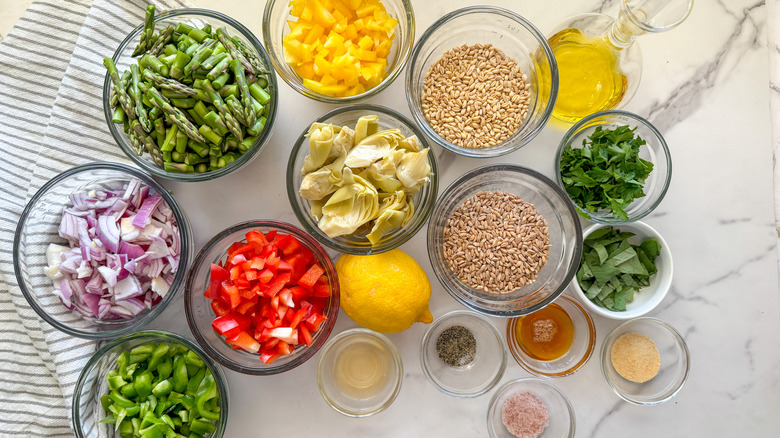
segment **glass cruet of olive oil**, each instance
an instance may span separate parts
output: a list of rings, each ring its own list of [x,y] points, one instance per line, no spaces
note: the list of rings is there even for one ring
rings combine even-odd
[[[619,108],[629,101],[637,89],[642,74],[642,56],[638,45],[633,43],[636,37],[649,32],[664,32],[682,23],[690,13],[694,0],[623,0],[617,19],[601,14],[582,14],[570,18],[556,28],[547,40],[556,58],[559,76],[559,90],[552,116],[567,122],[575,122],[586,116],[595,112]]]

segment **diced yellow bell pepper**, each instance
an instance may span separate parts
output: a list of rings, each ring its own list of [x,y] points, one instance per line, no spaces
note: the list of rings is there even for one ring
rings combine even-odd
[[[336,23],[336,20],[329,10],[327,10],[319,0],[311,0],[311,5],[313,13],[314,19],[313,20],[326,27],[329,27]]]
[[[325,28],[319,24],[315,23],[310,30],[303,40],[303,43],[308,45],[315,44],[324,33],[325,32]]]
[[[375,4],[367,3],[356,9],[356,13],[357,17],[362,18],[373,14],[374,10],[378,7]]]

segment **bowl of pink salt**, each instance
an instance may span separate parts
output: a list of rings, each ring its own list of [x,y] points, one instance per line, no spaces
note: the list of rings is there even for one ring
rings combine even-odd
[[[507,382],[498,389],[491,399],[487,415],[487,425],[490,438],[570,438],[575,436],[575,415],[571,404],[565,394],[554,385],[543,379],[537,378],[521,378]]]

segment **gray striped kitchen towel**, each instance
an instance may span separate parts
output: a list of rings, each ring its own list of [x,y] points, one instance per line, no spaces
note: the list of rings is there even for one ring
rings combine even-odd
[[[0,437],[73,437],[69,420],[71,397],[80,371],[95,349],[96,343],[65,335],[39,319],[23,297],[15,279],[12,262],[12,246],[16,224],[27,201],[50,178],[71,167],[93,161],[127,161],[108,133],[102,111],[103,58],[111,55],[125,35],[143,21],[146,0],[36,0],[0,44],[0,147],[3,164],[0,173],[0,322]],[[154,1],[160,11],[184,7],[180,0]]]

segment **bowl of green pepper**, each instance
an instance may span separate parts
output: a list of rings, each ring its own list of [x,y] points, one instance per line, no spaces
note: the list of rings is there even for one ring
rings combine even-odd
[[[660,132],[647,120],[630,112],[616,110],[595,113],[574,124],[562,139],[556,155],[555,174],[558,185],[565,190],[576,207],[581,217],[597,223],[608,224],[620,224],[637,221],[651,213],[661,202],[669,187],[672,171],[672,163],[668,146]]]
[[[94,354],[82,371],[75,386],[72,404],[72,427],[78,438],[114,436],[160,438],[170,436],[199,436],[213,438],[223,437],[226,428],[228,413],[228,391],[227,380],[223,372],[195,343],[176,334],[162,331],[141,331],[115,339],[102,347]]]
[[[222,13],[200,9],[180,9],[155,15],[154,5],[147,7],[146,19],[123,40],[111,58],[105,58],[106,75],[103,88],[103,108],[109,130],[122,151],[137,165],[153,175],[177,181],[203,181],[218,178],[244,166],[257,156],[269,141],[277,110],[278,93],[277,80],[266,51],[257,38],[242,24]]]

